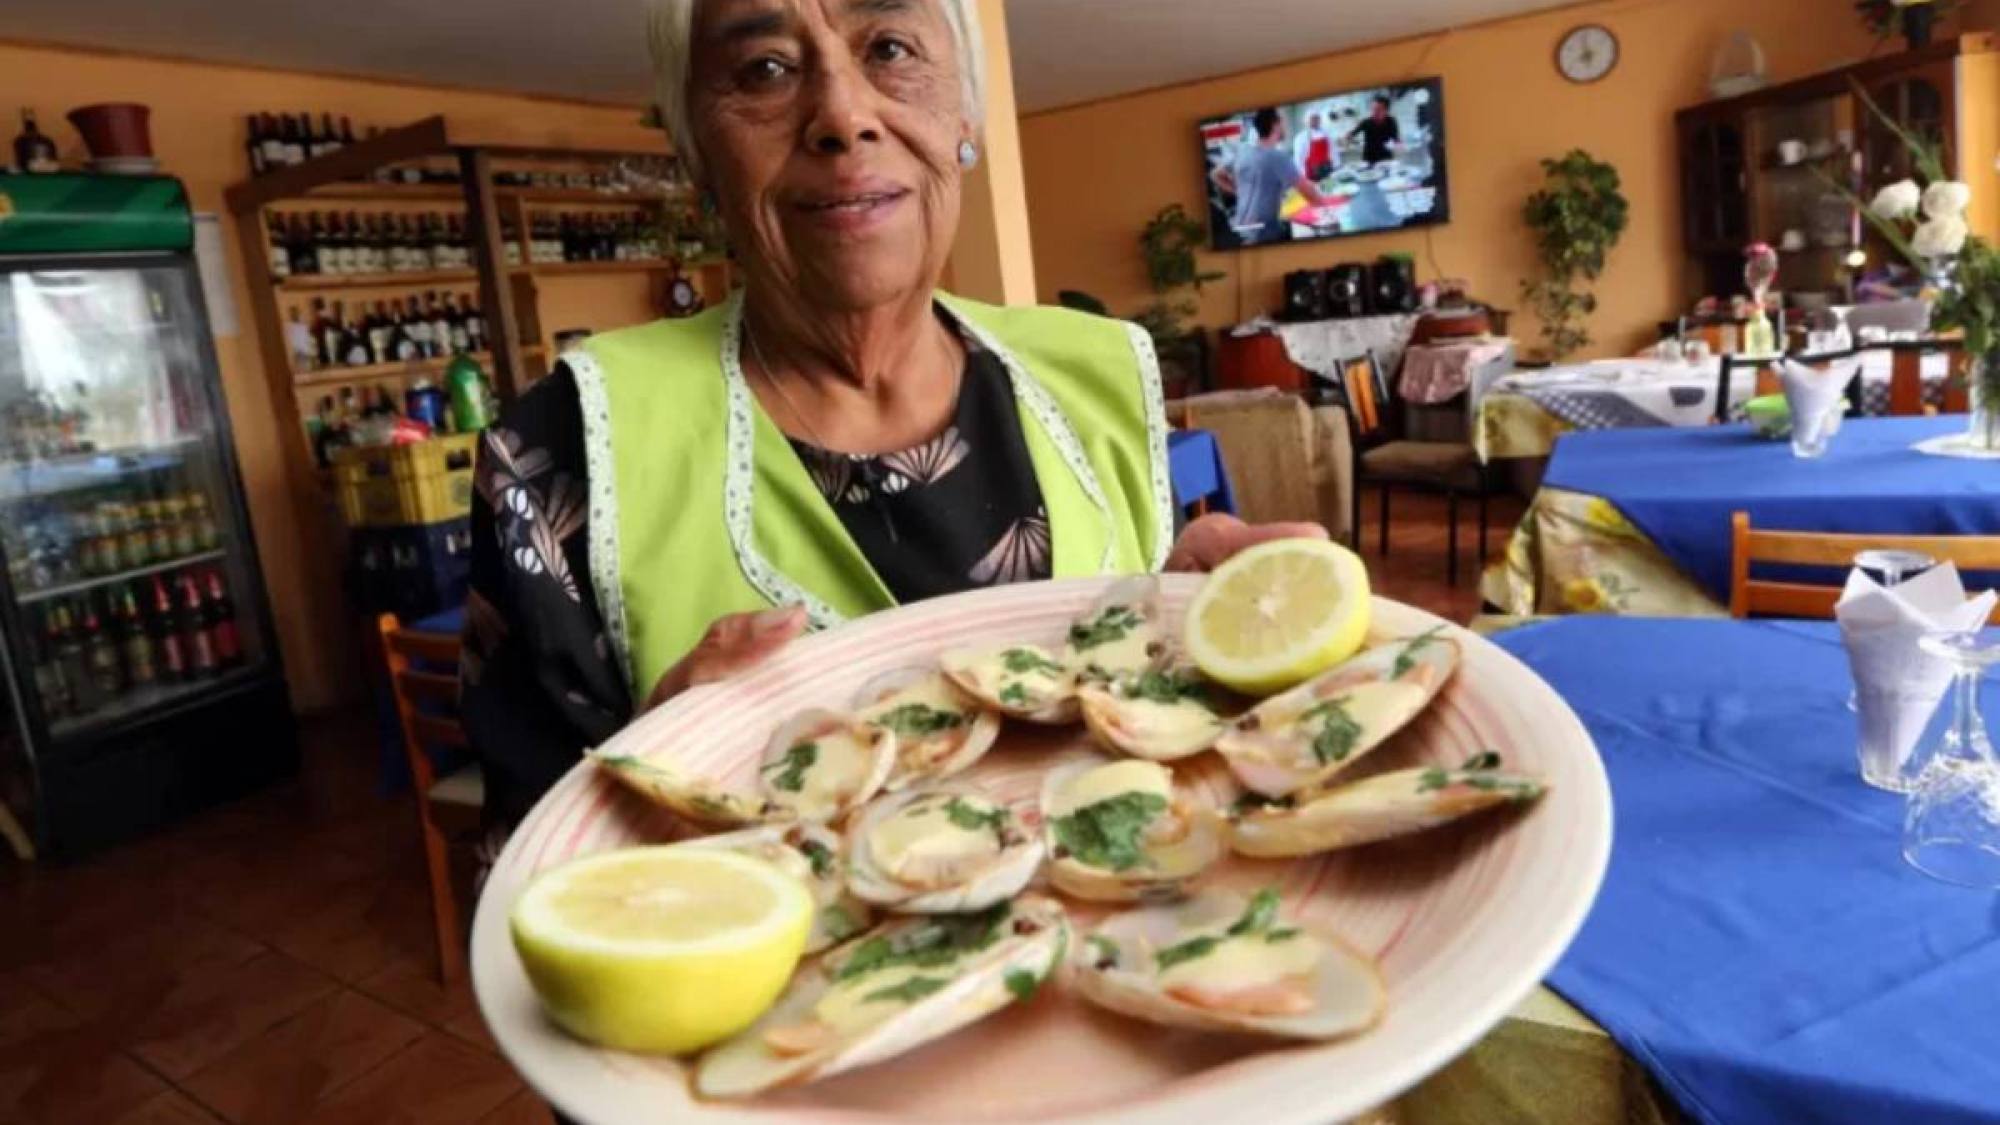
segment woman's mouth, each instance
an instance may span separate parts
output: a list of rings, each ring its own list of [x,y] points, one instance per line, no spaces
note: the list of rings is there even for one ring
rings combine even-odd
[[[817,225],[848,233],[867,229],[886,219],[910,194],[906,188],[862,191],[806,200],[798,203],[798,209]]]

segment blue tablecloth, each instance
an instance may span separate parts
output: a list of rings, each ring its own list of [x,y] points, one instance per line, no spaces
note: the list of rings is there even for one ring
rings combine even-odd
[[[2000,529],[2000,464],[1926,456],[1909,449],[1924,438],[1963,431],[1964,415],[1929,418],[1849,419],[1822,459],[1810,461],[1795,458],[1786,443],[1759,440],[1744,426],[1593,431],[1565,435],[1558,442],[1543,484],[1609,499],[1670,558],[1717,599],[1727,602],[1729,584],[1731,512],[1744,509],[1759,527],[1839,533],[1938,534],[1992,533]]]
[[[1213,434],[1204,430],[1177,430],[1168,435],[1169,466],[1176,503],[1181,509],[1206,499],[1209,511],[1236,514],[1236,508],[1231,485],[1218,443]]]
[[[1597,741],[1611,775],[1617,836],[1604,889],[1587,923],[1549,983],[1602,1025],[1659,1078],[1688,1112],[1705,1122],[1931,1125],[2000,1121],[2000,895],[1939,885],[1900,859],[1901,801],[1858,782],[1845,655],[1832,625],[1573,617],[1525,627],[1496,639],[1543,675],[1570,702]]]

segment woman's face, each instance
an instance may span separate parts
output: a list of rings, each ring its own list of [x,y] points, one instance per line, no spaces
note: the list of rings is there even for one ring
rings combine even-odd
[[[747,271],[806,303],[842,311],[866,310],[930,288],[943,269],[959,221],[959,144],[969,136],[953,36],[937,0],[703,0],[697,7],[690,98],[695,142]]]

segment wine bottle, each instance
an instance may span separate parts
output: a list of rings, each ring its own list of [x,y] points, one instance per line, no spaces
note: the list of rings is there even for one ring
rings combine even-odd
[[[16,170],[23,174],[52,174],[61,171],[56,145],[53,140],[39,131],[34,110],[25,107],[21,112],[22,130],[13,143]]]
[[[351,146],[357,143],[353,127],[348,116],[343,115],[340,120],[340,140],[343,147]]]
[[[38,694],[46,717],[51,720],[68,716],[74,709],[75,704],[61,664],[60,651],[62,640],[58,617],[53,607],[42,612],[43,633],[38,642],[36,657],[35,677]]]
[[[288,321],[284,330],[290,360],[295,372],[310,371],[317,366],[318,351],[315,332],[301,321],[301,314],[299,308],[294,307],[288,310]]]
[[[389,308],[389,314],[392,325],[391,348],[397,362],[408,362],[422,358],[422,350],[413,329],[413,324],[400,301],[391,301]]]
[[[188,653],[188,666],[190,674],[198,679],[216,675],[220,669],[212,633],[207,623],[201,591],[191,575],[184,574],[179,577],[182,606],[178,624]]]
[[[430,359],[436,357],[435,340],[430,321],[414,295],[408,298],[401,313],[404,331],[414,350],[414,358]]]
[[[267,170],[263,146],[262,125],[258,114],[248,114],[246,118],[246,131],[245,150],[252,176],[262,176]]]
[[[56,655],[64,681],[68,686],[75,714],[87,714],[97,710],[107,701],[98,690],[96,681],[90,673],[85,646],[68,605],[59,602],[53,610],[56,619],[55,634]]]
[[[168,683],[186,680],[189,674],[188,655],[181,636],[176,627],[173,604],[162,576],[156,574],[152,579],[151,613],[146,623],[158,657],[156,665],[158,679]]]
[[[267,267],[272,276],[281,279],[292,275],[290,250],[286,240],[283,216],[272,215],[268,217],[266,224],[267,244]]]
[[[425,310],[430,323],[430,329],[433,341],[433,347],[438,355],[450,355],[454,350],[452,329],[448,313],[448,306],[441,307],[436,290],[426,291]]]
[[[467,342],[467,350],[473,352],[482,352],[488,349],[486,326],[482,313],[471,301],[470,297],[461,295],[463,310],[462,318],[466,326]]]
[[[343,304],[338,301],[334,302],[332,315],[324,315],[323,298],[315,298],[315,328],[319,345],[318,358],[323,367],[341,366],[345,361],[344,349],[342,345],[340,319],[343,314]]]
[[[120,593],[117,608],[119,639],[128,680],[134,690],[154,684],[159,679],[153,644],[148,634],[131,587],[126,585]]]
[[[343,139],[335,129],[332,113],[324,113],[322,117],[322,126],[319,136],[320,151],[323,156],[339,150],[343,145]]]
[[[244,656],[234,608],[219,570],[210,569],[206,575],[207,598],[206,619],[218,667],[224,669],[235,667],[243,662]]]
[[[106,702],[122,694],[125,686],[122,663],[117,646],[104,628],[93,596],[86,596],[83,600],[82,616],[87,668],[95,690]]]
[[[372,363],[370,341],[364,329],[363,325],[350,318],[343,321],[342,331],[344,362],[347,366],[366,366]],[[365,323],[365,312],[362,321]]]

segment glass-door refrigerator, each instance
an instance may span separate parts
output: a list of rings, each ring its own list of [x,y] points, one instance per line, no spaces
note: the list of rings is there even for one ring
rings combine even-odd
[[[44,855],[75,856],[141,833],[296,772],[296,735],[249,523],[192,246],[192,223],[183,189],[175,179],[80,176],[0,176],[0,645],[6,715],[0,737],[0,800]]]

